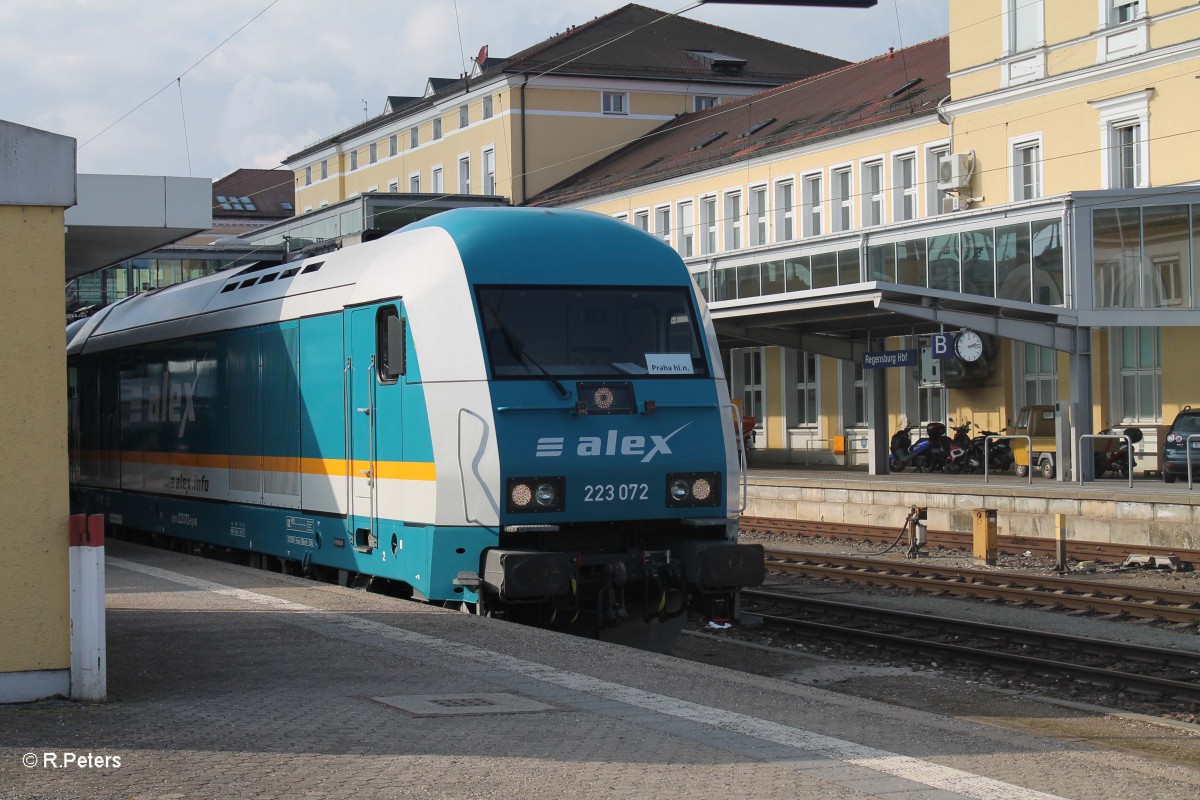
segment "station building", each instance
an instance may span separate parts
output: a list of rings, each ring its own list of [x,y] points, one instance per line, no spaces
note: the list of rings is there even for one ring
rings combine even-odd
[[[570,28],[511,57],[491,57],[486,46],[479,51],[468,74],[452,78],[429,77],[421,97],[388,97],[383,113],[288,156],[283,165],[295,172],[297,212],[302,214],[332,206],[362,193],[441,194],[505,196],[517,205],[681,113],[717,106],[730,100],[845,65],[841,60],[630,3],[611,13]]]
[[[1200,322],[1195,241],[1200,231],[1200,163],[1190,156],[1200,142],[1195,78],[1200,77],[1200,7],[1184,0],[950,0],[950,35],[678,118],[531,199],[531,204],[589,209],[630,221],[679,250],[708,300],[724,346],[733,393],[760,425],[759,461],[869,464],[872,472],[885,472],[888,433],[900,425],[964,419],[994,431],[1012,423],[1023,406],[1058,403],[1076,452],[1080,436],[1115,427],[1140,425],[1148,436],[1139,446],[1139,469],[1155,470],[1162,429],[1182,406],[1200,404],[1200,379],[1190,347]],[[978,335],[976,350],[965,358],[935,359],[931,346],[964,330]],[[1067,477],[1071,461],[1063,455],[1059,478]]]

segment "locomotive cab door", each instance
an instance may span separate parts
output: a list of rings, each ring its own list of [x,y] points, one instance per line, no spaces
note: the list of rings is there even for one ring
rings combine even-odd
[[[397,303],[350,310],[350,345],[347,357],[348,393],[347,426],[350,443],[347,462],[351,488],[348,526],[354,549],[369,554],[379,547],[378,523],[381,482],[388,480],[388,465],[401,460],[403,451],[402,392],[400,377],[404,374],[405,332],[406,322]]]

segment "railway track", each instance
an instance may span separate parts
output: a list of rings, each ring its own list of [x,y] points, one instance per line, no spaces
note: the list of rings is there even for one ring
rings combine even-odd
[[[892,587],[936,594],[1059,608],[1066,610],[1163,621],[1188,626],[1200,626],[1200,593],[1195,592],[1142,587],[1077,578],[1019,575],[966,568],[945,567],[912,561],[883,561],[879,559],[767,548],[765,554],[767,570],[822,579],[849,581],[868,585]]]
[[[948,618],[827,601],[785,592],[757,589],[742,591],[743,611],[761,618],[763,626],[810,641],[814,637],[875,649],[917,654],[924,659],[934,656],[939,660],[1049,678],[1059,678],[1136,694],[1157,703],[1200,703],[1200,653],[1147,647]]]
[[[900,528],[879,526],[806,521],[763,517],[742,516],[740,523],[741,530],[754,533],[842,539],[870,543],[889,543],[895,540]],[[1118,564],[1131,554],[1143,554],[1155,556],[1176,556],[1182,561],[1200,565],[1200,551],[1146,546],[1134,546],[1096,542],[1069,540],[1067,544],[1067,558],[1079,561],[1092,560]],[[1055,557],[1055,541],[1047,539],[1017,536],[1001,536],[998,543],[1000,553],[1015,554],[1030,552],[1035,555]],[[946,549],[971,551],[973,544],[972,533],[929,529],[928,534],[928,546]]]

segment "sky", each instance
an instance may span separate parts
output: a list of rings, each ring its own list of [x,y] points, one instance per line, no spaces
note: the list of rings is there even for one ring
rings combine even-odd
[[[241,167],[278,168],[285,157],[381,111],[387,95],[420,96],[428,76],[457,77],[484,44],[493,57],[511,55],[561,31],[624,6],[616,0],[264,0],[2,0],[0,14],[0,119],[73,137],[78,141],[78,172],[219,178]],[[873,9],[829,9],[706,4],[683,15],[848,60],[861,60],[948,33],[948,0],[880,0]],[[640,4],[674,13],[695,4],[686,0],[642,0]]]

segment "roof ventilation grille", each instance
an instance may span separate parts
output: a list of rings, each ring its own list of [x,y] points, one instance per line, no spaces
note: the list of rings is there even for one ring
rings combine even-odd
[[[741,75],[747,63],[745,59],[709,50],[686,50],[687,54],[708,68],[711,72],[721,75]]]

